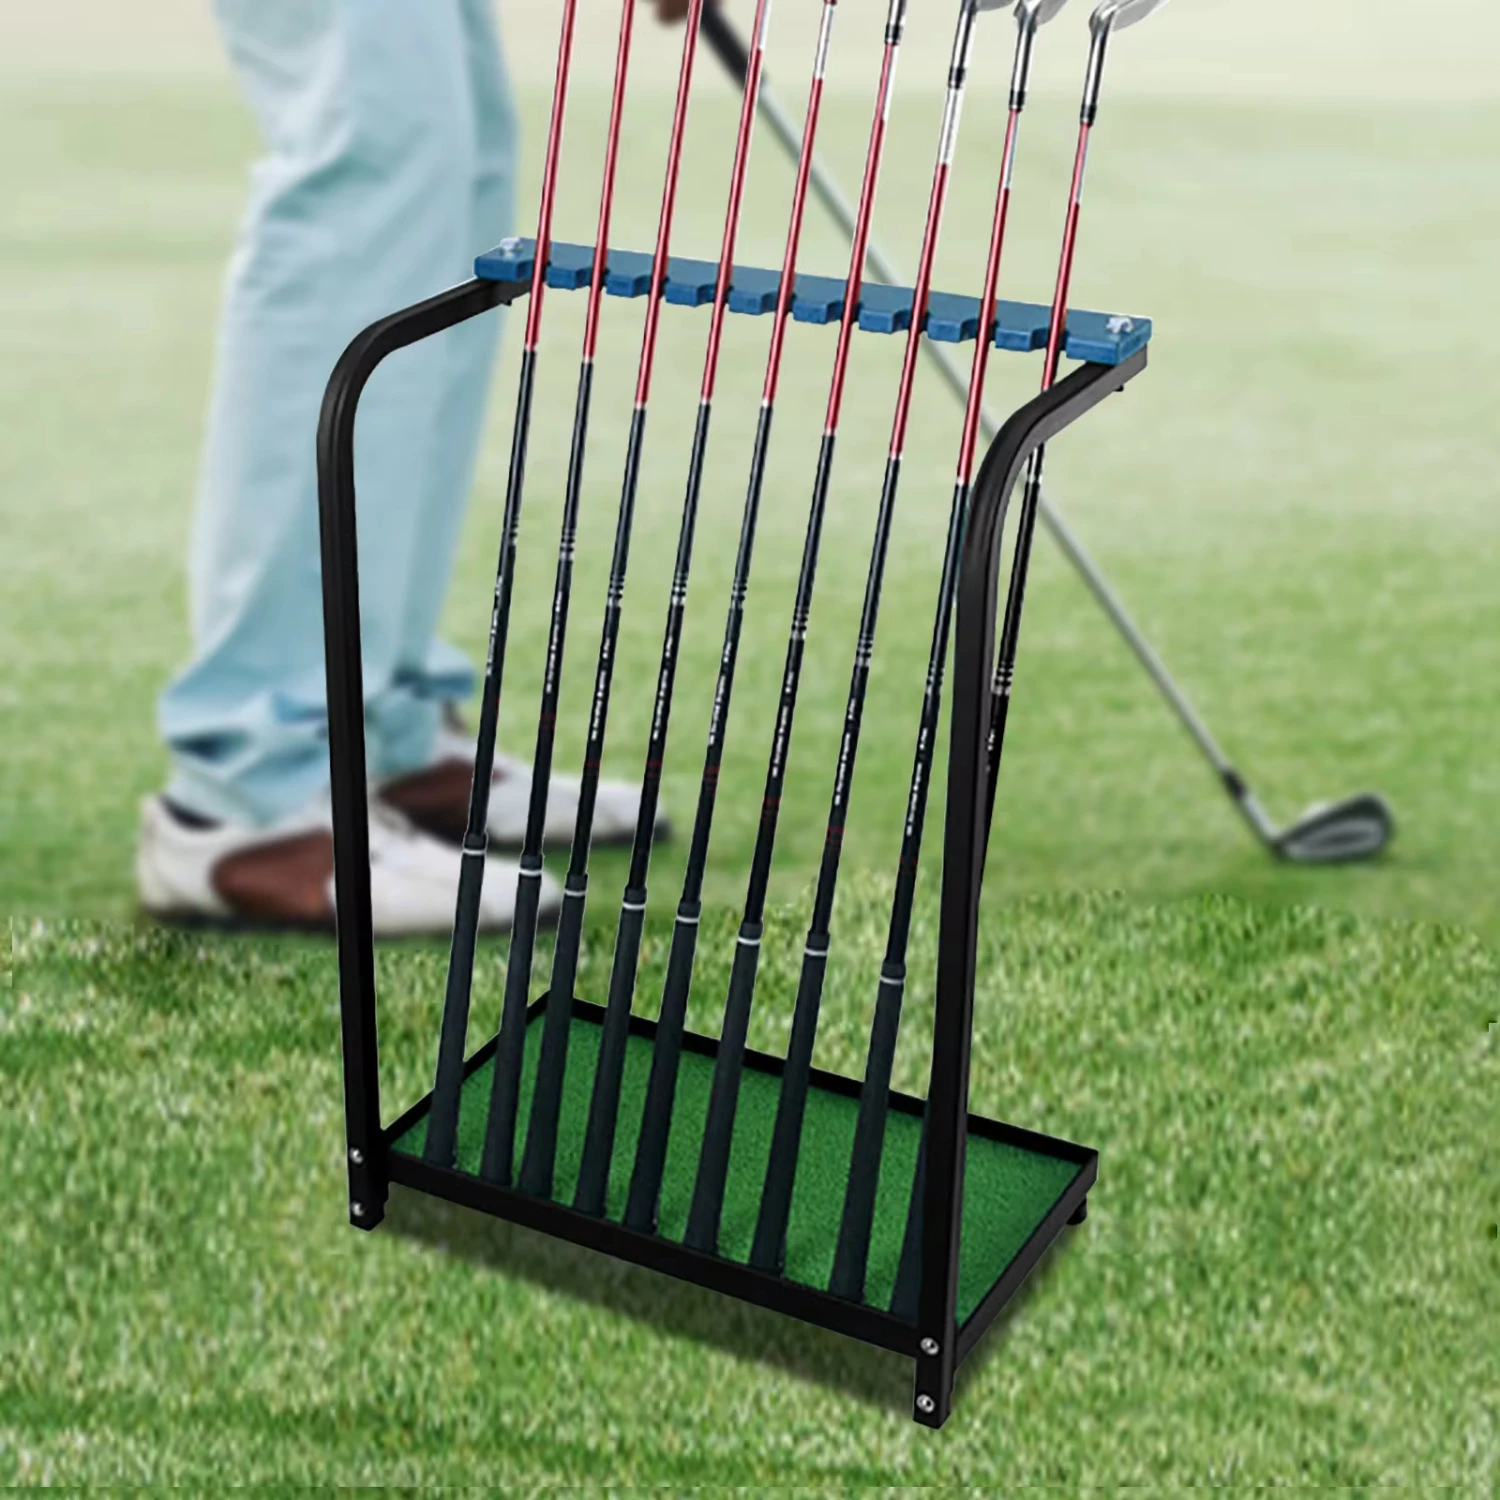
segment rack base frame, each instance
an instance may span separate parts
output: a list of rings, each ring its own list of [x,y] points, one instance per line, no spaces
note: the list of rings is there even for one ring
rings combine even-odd
[[[465,1170],[436,1167],[421,1159],[421,1134],[431,1103],[430,1093],[382,1132],[388,1181],[632,1262],[908,1356],[918,1354],[920,1335],[915,1318],[903,1318],[881,1307],[849,1301],[801,1280],[763,1273],[728,1255],[706,1255],[690,1249],[667,1233],[641,1234],[613,1221],[581,1213],[555,1198],[540,1198],[511,1187],[501,1187]],[[967,1129],[970,1146],[992,1143],[1056,1164],[1067,1182],[1034,1218],[1018,1249],[1003,1262],[958,1328],[957,1360],[965,1358],[1069,1223],[1082,1223],[1098,1169],[1097,1151],[972,1114]],[[813,1092],[847,1103],[851,1119],[861,1091],[859,1082],[815,1068],[812,1075]],[[747,1076],[780,1079],[783,1058],[750,1050],[745,1057]],[[695,1057],[711,1065],[720,1047],[716,1038],[684,1033],[685,1065]],[[925,1107],[922,1100],[892,1090],[888,1100],[893,1113],[919,1124]],[[575,1029],[603,1026],[603,1007],[575,998],[572,1008]],[[465,1078],[484,1077],[495,1052],[494,1037],[467,1060]],[[655,1021],[632,1015],[630,1036],[649,1045],[656,1036]],[[544,994],[528,1011],[528,1032],[538,1023],[551,999]],[[372,1203],[358,1227],[372,1230],[382,1218],[382,1206]],[[674,1112],[673,1133],[702,1125]],[[617,1143],[616,1160],[630,1157]]]
[[[565,1204],[493,1185],[463,1171],[434,1167],[397,1145],[426,1116],[430,1095],[386,1127],[381,1113],[358,574],[354,440],[360,398],[370,378],[391,353],[527,295],[529,285],[479,277],[380,321],[354,339],[330,377],[318,433],[320,532],[338,922],[337,935],[350,1223],[366,1231],[382,1222],[392,1182],[629,1261],[911,1357],[915,1365],[914,1419],[941,1428],[951,1411],[956,1370],[1068,1224],[1083,1222],[1098,1169],[1097,1152],[969,1114],[968,1105],[979,910],[989,832],[987,747],[1004,523],[1012,490],[1030,454],[1145,370],[1146,346],[1115,363],[1086,363],[1015,413],[992,442],[972,493],[960,574],[950,690],[951,723],[931,1076],[927,1101],[892,1094],[892,1111],[923,1116],[926,1146],[921,1225],[920,1287],[914,1319],[833,1296],[826,1291],[575,1211]],[[966,1148],[971,1140],[1002,1143],[1075,1164],[1078,1169],[962,1321],[958,1314]],[[816,1088],[857,1098],[859,1083],[819,1072]],[[781,1059],[751,1052],[745,1060],[748,1074],[780,1073]],[[717,1040],[688,1035],[687,1055],[713,1056]],[[471,1073],[489,1062],[494,1042],[468,1060]],[[599,1008],[574,1000],[575,1018],[590,1022]],[[652,1036],[654,1023],[632,1017],[634,1035]]]

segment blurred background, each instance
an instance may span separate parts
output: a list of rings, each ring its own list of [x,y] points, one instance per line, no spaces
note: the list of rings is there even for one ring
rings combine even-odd
[[[1155,894],[1211,889],[1485,922],[1500,875],[1494,685],[1500,675],[1500,605],[1490,563],[1500,529],[1487,336],[1500,238],[1494,70],[1500,15],[1484,4],[1184,2],[1114,48],[1079,252],[1074,305],[1150,314],[1158,325],[1149,376],[1054,448],[1052,491],[1265,799],[1285,818],[1312,801],[1376,786],[1396,804],[1402,836],[1386,865],[1335,873],[1279,870],[1244,838],[1212,782],[1096,609],[1044,540],[1027,628],[1007,781],[1025,790],[1001,814],[999,879],[1023,887],[1118,887]],[[187,647],[182,572],[218,297],[257,142],[200,0],[55,0],[0,16],[0,298],[1,503],[5,507],[3,901],[12,912],[126,914],[137,799],[161,783],[153,698]],[[787,820],[778,880],[795,892],[814,869],[900,341],[863,340],[818,606],[821,638],[793,776],[809,816]],[[752,838],[766,730],[812,466],[830,339],[798,327],[756,586],[749,671],[726,779],[721,873]],[[681,817],[691,802],[763,358],[765,324],[734,318],[667,794]],[[892,628],[899,612],[930,612],[960,413],[930,375],[920,390],[876,689],[898,725],[914,721],[927,631]],[[1005,296],[1045,301],[1050,290],[1084,49],[1082,13],[1045,37],[1022,143]],[[619,775],[639,760],[686,459],[687,422],[670,418],[652,431],[612,747]],[[512,746],[529,747],[582,299],[556,298],[527,537],[539,587],[523,590],[506,727]],[[899,263],[915,262],[950,31],[947,6],[914,12],[876,233]],[[1009,25],[982,37],[937,284],[977,291],[994,185],[1010,50]],[[616,242],[650,247],[679,37],[648,25],[637,43]],[[609,307],[578,597],[591,613],[601,595],[640,309],[628,302]],[[587,0],[557,233],[590,237],[615,22],[602,0]],[[518,340],[511,336],[448,625],[476,653],[486,626]],[[711,257],[717,248],[736,97],[705,48],[676,249]],[[877,0],[841,8],[823,146],[850,191],[857,187],[879,43]],[[500,9],[527,130],[519,231],[530,225],[556,38],[551,8],[526,0]],[[855,850],[882,869],[895,850],[909,754],[905,731],[866,748]],[[778,263],[792,174],[767,132],[758,141],[740,259]],[[787,4],[775,16],[769,73],[790,113],[801,116],[815,7]],[[659,410],[691,410],[702,339],[689,317],[668,321]],[[845,246],[813,209],[803,266],[840,274]],[[993,404],[1020,401],[1036,382],[1036,361],[994,361]],[[588,627],[570,661],[575,710],[592,672]]]

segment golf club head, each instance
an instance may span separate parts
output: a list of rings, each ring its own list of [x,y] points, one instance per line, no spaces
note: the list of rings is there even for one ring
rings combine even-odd
[[[1092,15],[1090,25],[1095,35],[1104,30],[1111,33],[1125,29],[1142,21],[1167,4],[1169,0],[1103,0]]]
[[[1032,30],[1036,30],[1052,21],[1067,4],[1067,0],[1018,0],[1014,12],[1019,25]]]
[[[1280,858],[1299,864],[1329,864],[1354,862],[1372,859],[1382,853],[1394,838],[1396,825],[1393,813],[1387,802],[1377,794],[1363,794],[1337,803],[1318,806],[1278,834],[1274,842],[1275,851]]]

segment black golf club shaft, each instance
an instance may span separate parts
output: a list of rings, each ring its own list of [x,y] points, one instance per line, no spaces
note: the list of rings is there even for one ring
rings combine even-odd
[[[546,815],[573,571],[600,318],[607,277],[607,254],[634,17],[634,0],[623,0],[593,268],[591,275],[556,570],[552,610],[527,823],[524,837],[481,1169],[484,1179],[507,1186],[511,1183],[516,1115],[520,1091],[531,967],[539,914]]]
[[[852,341],[858,321],[865,247],[884,151],[897,62],[905,24],[906,0],[891,0],[880,84],[861,197],[862,234],[853,248],[825,422],[796,593],[781,690],[744,913],[735,948],[697,1174],[685,1239],[689,1247],[712,1252],[716,1247],[762,934],[782,793],[791,740]]]
[[[808,191],[809,175],[820,112],[837,0],[824,0],[767,362],[761,406],[741,527],[692,839],[674,927],[647,1092],[625,1214],[626,1225],[648,1232],[655,1228],[696,946],[702,892],[750,574],[778,386],[795,289],[796,269]],[[609,1007],[619,1017],[616,1035],[603,1040],[576,1207],[601,1213],[617,1113],[626,1019],[638,956],[640,926],[637,920],[617,941]],[[705,18],[719,19],[717,11],[705,11]]]
[[[1036,25],[1023,9],[1019,27],[1004,148],[981,301],[979,332],[973,359],[936,612],[886,948],[880,974],[830,1291],[849,1300],[862,1301],[887,1118],[889,1093],[905,992],[907,951],[940,721],[943,685],[962,545],[983,413],[983,393],[990,359],[1020,120],[1025,104]]]
[[[1065,343],[1068,305],[1091,131],[1097,115],[1111,25],[1098,23],[1100,16],[1110,14],[1114,0],[1104,0],[1091,23],[1092,37],[1080,127],[1042,379],[1042,391],[1050,389],[1056,379]],[[914,1316],[920,1269],[928,1126],[925,1114],[921,1142],[908,1208],[906,1230],[891,1311],[901,1317]],[[1005,719],[997,701],[992,707],[988,794],[992,812],[995,778],[1003,743]],[[1042,449],[1036,451],[1026,478],[1034,524],[1036,499],[1040,496]],[[1019,555],[1013,561],[1012,600],[1008,600],[1007,621],[1014,601],[1017,628],[1025,583],[1019,591],[1014,586],[1014,569],[1022,564]],[[1011,636],[1010,666],[1013,672],[1018,634]],[[1006,660],[1003,638],[999,660]],[[995,739],[995,724],[999,726],[1000,740]]]
[[[977,11],[973,0],[960,4],[943,115],[887,461],[878,512],[822,858],[801,970],[770,1152],[751,1251],[751,1265],[775,1273],[781,1271],[831,936],[831,927],[844,835],[849,815],[861,731],[920,348],[962,110]],[[718,1206],[705,1203],[703,1212],[717,1222]],[[711,1179],[709,1189],[723,1186]]]
[[[1026,472],[999,648],[992,690],[991,720],[988,746],[987,827],[992,821],[1015,671],[1028,576],[1042,486],[1046,452],[1045,445],[1033,453]],[[1063,246],[1050,322],[1042,385],[1045,392],[1056,380],[1065,344],[1069,297],[1090,138],[1097,111],[1109,30],[1096,29],[1091,50],[1089,81],[1082,111]]]
[[[586,900],[588,856],[599,781],[629,539],[627,507],[621,506],[621,532],[616,544],[617,589],[612,589],[597,670],[592,719],[569,870],[550,983],[550,993],[520,1183],[524,1191],[550,1196],[567,1055],[567,1042]],[[756,119],[754,86],[744,93],[686,492],[681,523],[653,718],[632,853],[632,877],[621,925],[646,901],[645,876],[653,840],[678,655],[683,632],[695,532],[710,429],[714,387],[719,365],[744,189]],[[757,0],[755,67],[763,54],[771,0]],[[633,511],[640,447],[633,434],[627,486]],[[650,371],[646,368],[636,410],[643,425]],[[610,1030],[628,1032],[629,991],[624,994],[624,1016],[616,1018]],[[665,277],[666,238],[659,242],[660,276]],[[690,37],[696,34],[698,15],[689,16]],[[661,297],[660,283],[653,288],[653,304]]]
[[[543,177],[543,184],[504,513],[477,736],[476,759],[465,832],[432,1103],[423,1155],[430,1164],[447,1167],[454,1165],[474,967],[488,842],[487,822],[524,486],[538,350],[578,0],[565,0]]]

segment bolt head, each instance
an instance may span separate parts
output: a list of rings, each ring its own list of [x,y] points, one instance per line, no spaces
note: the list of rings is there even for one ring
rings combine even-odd
[[[936,1356],[940,1351],[940,1345],[935,1339],[928,1337],[920,1341],[920,1349],[923,1354],[929,1356]]]
[[[365,1217],[365,1207],[361,1201],[357,1200],[353,1200],[350,1204],[350,1212],[352,1217],[357,1218]]]
[[[349,1161],[355,1166],[359,1166],[363,1165],[365,1159],[362,1151],[358,1148],[351,1148],[349,1152]]]
[[[924,1414],[931,1414],[935,1409],[935,1403],[932,1397],[925,1394],[918,1396],[916,1400],[917,1409]]]

